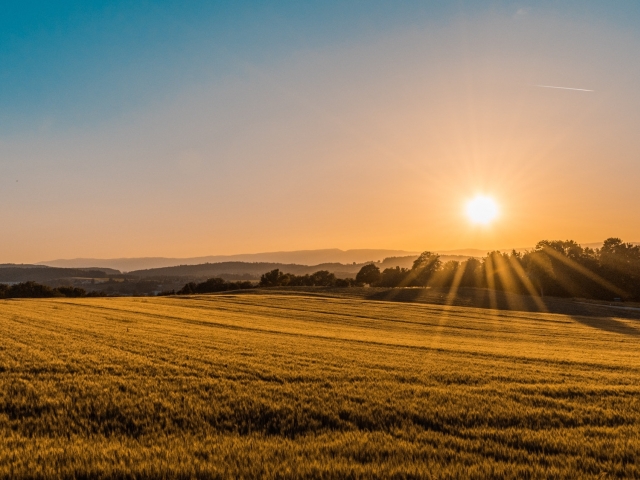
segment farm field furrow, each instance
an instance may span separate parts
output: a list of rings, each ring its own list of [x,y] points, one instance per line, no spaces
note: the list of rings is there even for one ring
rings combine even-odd
[[[467,307],[379,301],[288,292],[181,297],[12,300],[0,301],[0,478],[256,478],[567,478],[640,477],[640,321],[611,315],[604,317],[492,310]]]

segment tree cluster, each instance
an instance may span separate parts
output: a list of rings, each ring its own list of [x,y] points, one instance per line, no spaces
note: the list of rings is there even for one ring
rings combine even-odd
[[[211,293],[236,290],[247,289],[254,288],[254,284],[249,281],[228,282],[221,278],[211,278],[201,283],[191,282],[185,284],[183,288],[177,292],[178,295],[199,294]],[[166,294],[171,292],[162,292]]]
[[[600,249],[585,248],[573,241],[540,241],[532,251],[504,253],[496,251],[488,253],[482,260],[471,258],[463,262],[452,261],[442,264],[437,255],[425,251],[415,262],[411,269],[401,268],[388,268],[381,272],[375,264],[364,265],[356,277],[355,281],[381,287],[428,286],[449,288],[456,287],[488,288],[522,294],[607,299],[615,298],[640,300],[640,246],[622,242],[619,238],[608,238]]]
[[[286,286],[312,286],[335,287],[345,287],[354,286],[357,282],[350,278],[346,279],[339,279],[332,273],[325,270],[321,270],[311,274],[299,275],[281,272],[279,269],[275,269],[262,275],[258,286],[263,287]]]
[[[363,266],[356,276],[356,282],[377,286],[390,287],[427,286],[432,278],[441,268],[442,264],[437,254],[425,250],[414,262],[411,269],[397,267],[393,268],[388,268],[381,272],[375,264],[370,264]]]
[[[290,286],[347,287],[366,285],[391,288],[400,287],[439,287],[452,289],[460,287],[486,288],[524,294],[544,296],[577,297],[609,300],[616,298],[631,300],[640,300],[640,246],[624,242],[618,238],[608,238],[600,249],[584,248],[574,241],[540,241],[532,251],[503,253],[496,251],[488,253],[483,259],[470,258],[464,262],[450,261],[443,264],[438,255],[427,251],[422,253],[413,263],[411,268],[387,268],[382,271],[373,263],[363,266],[355,278],[340,279],[325,269],[312,274],[296,275],[275,269],[263,274],[257,286],[249,281],[227,281],[221,278],[212,278],[200,283],[188,282],[176,294],[200,294],[265,287]],[[11,285],[0,284],[0,298],[31,298],[105,296],[103,292],[87,292],[82,288],[66,286],[52,287],[30,281]],[[132,290],[129,294],[138,294],[139,282],[124,282],[117,286],[131,286]],[[159,288],[156,281],[146,281],[151,289]],[[175,294],[175,290],[166,290],[161,295]],[[114,282],[105,283],[107,290]]]
[[[63,286],[54,288],[31,281],[10,285],[0,284],[0,299],[7,298],[42,298],[65,297],[70,297],[75,298],[89,296],[105,296],[101,293],[91,292],[89,294],[82,288],[67,286]]]

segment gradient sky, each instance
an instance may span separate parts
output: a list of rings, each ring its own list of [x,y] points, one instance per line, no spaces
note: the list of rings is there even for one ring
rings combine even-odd
[[[614,2],[373,2],[176,2],[0,2],[0,262],[27,262],[76,257],[191,256],[321,248],[388,248],[405,250],[528,247],[543,239],[570,239],[591,243],[612,236],[640,242],[640,1]],[[479,193],[493,196],[501,206],[501,218],[489,227],[471,225],[464,216],[464,201]],[[535,85],[582,88],[593,92],[542,88]]]

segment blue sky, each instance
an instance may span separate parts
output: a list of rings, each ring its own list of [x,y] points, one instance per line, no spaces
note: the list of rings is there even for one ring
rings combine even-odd
[[[37,261],[62,257],[189,256],[316,248],[358,248],[437,249],[526,247],[543,238],[569,238],[590,243],[615,234],[631,241],[640,240],[640,206],[635,191],[640,180],[638,128],[640,121],[640,3],[636,1],[435,2],[26,2],[0,2],[0,203],[0,250],[8,261]],[[495,196],[503,208],[503,220],[491,229],[473,229],[459,217],[463,200],[476,192]],[[585,88],[595,92],[549,91],[532,86],[538,84]]]
[[[417,2],[413,1],[395,2],[361,1],[355,2],[210,2],[148,1],[138,2],[22,1],[3,2],[0,20],[0,105],[3,134],[28,127],[46,118],[54,117],[64,123],[98,122],[163,95],[170,95],[186,84],[210,81],[214,77],[237,74],[246,63],[265,64],[301,49],[314,49],[347,42],[354,39],[373,38],[387,31],[448,22],[453,18],[471,18],[479,12],[492,11],[511,13],[532,8],[517,2]],[[633,28],[640,19],[638,2],[535,2],[535,10],[555,10],[558,15],[607,20],[623,28]]]
[[[451,8],[426,8],[419,4],[405,4],[399,8],[372,2],[309,2],[156,2],[27,2],[4,5],[0,23],[0,107],[3,113],[5,129],[23,127],[43,116],[54,116],[65,122],[97,121],[144,103],[157,96],[169,95],[185,84],[208,81],[216,77],[235,74],[245,63],[264,64],[302,48],[315,48],[365,35],[374,35],[382,30],[423,20],[431,14],[446,15]]]

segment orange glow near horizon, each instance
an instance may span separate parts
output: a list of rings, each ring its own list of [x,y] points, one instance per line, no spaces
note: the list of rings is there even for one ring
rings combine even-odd
[[[31,128],[2,129],[0,140],[0,199],[4,229],[0,238],[0,263],[32,263],[63,258],[189,257],[319,249],[390,249],[414,252],[474,249],[483,251],[531,248],[540,240],[570,239],[582,243],[601,242],[610,236],[640,242],[639,176],[640,69],[636,68],[640,34],[624,33],[603,21],[568,22],[542,9],[516,15],[490,14],[407,29],[389,29],[374,36],[306,49],[196,82],[176,84],[174,91],[134,106],[128,113],[71,126],[45,115]],[[578,87],[577,90],[541,88],[535,85]]]

